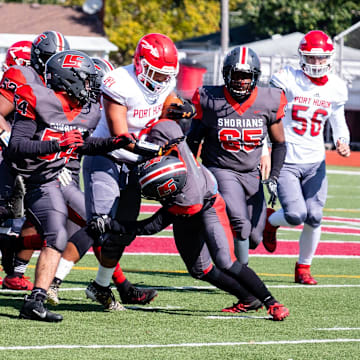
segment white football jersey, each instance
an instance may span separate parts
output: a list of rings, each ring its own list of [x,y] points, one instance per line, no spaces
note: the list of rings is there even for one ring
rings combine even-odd
[[[283,122],[287,147],[287,152],[285,162],[290,163],[311,163],[323,161],[325,157],[324,135],[323,132],[326,121],[329,120],[333,133],[334,144],[340,138],[344,138],[348,143],[349,139],[349,132],[346,122],[344,112],[344,105],[348,98],[348,92],[345,82],[337,76],[333,74],[328,74],[328,81],[323,85],[316,85],[304,74],[302,70],[297,70],[291,67],[285,67],[271,77],[270,84],[283,89],[286,95],[288,102],[285,115]]]
[[[127,123],[129,133],[133,133],[137,136],[150,120],[158,119],[162,111],[163,104],[166,98],[175,88],[176,80],[172,79],[168,87],[164,92],[157,96],[152,95],[148,93],[139,82],[135,73],[134,65],[131,64],[126,66],[118,68],[110,72],[105,75],[102,82],[101,91],[116,102],[127,107]],[[111,136],[104,111],[102,111],[101,118],[92,136],[103,137],[107,137]],[[113,155],[126,161],[136,161],[137,155],[123,149],[112,151]]]

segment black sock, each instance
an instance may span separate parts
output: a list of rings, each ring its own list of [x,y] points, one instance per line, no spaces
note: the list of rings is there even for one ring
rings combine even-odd
[[[128,279],[124,279],[126,280],[121,283],[117,283],[116,286],[116,287],[120,294],[127,294],[129,290],[133,285]]]
[[[245,289],[234,277],[230,276],[216,267],[214,265],[210,272],[201,278],[201,280],[206,281],[220,289],[225,291],[237,297],[241,301],[246,301],[251,295],[248,290]]]
[[[262,302],[267,306],[271,305],[276,302],[272,295],[263,282],[253,270],[246,265],[243,265],[236,261],[228,271],[232,276],[236,277],[239,281],[248,291]]]
[[[52,283],[56,285],[56,286],[60,286],[62,283],[64,281],[56,277],[55,276]]]
[[[45,301],[47,297],[47,292],[45,289],[37,287],[34,287],[30,295],[30,298],[34,300],[39,301],[45,302]]]

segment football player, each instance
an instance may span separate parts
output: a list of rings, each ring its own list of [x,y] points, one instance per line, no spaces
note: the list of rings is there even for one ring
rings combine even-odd
[[[100,248],[98,238],[93,238],[87,230],[85,220],[82,225],[82,229],[73,233],[69,240],[65,250],[61,258],[53,281],[47,293],[47,301],[51,304],[55,306],[59,304],[59,299],[58,295],[59,289],[64,279],[69,273],[74,265],[84,256],[92,245],[95,254],[100,262]],[[145,304],[157,293],[153,290],[142,289],[135,287],[124,275],[118,262],[112,276],[112,278],[121,296],[122,303],[141,304]],[[97,58],[92,58],[97,74],[95,85],[95,92],[97,100],[100,100],[100,90],[102,79],[107,72],[114,70],[113,66],[108,60]],[[116,301],[108,303],[107,308],[115,310],[124,310]],[[80,214],[86,219],[86,211],[84,210]],[[83,201],[83,207],[85,210],[85,202]]]
[[[94,92],[97,72],[90,56],[75,50],[66,50],[54,54],[46,63],[44,75],[46,86],[41,83],[24,84],[17,89],[14,97],[16,109],[15,119],[7,152],[7,159],[12,162],[13,168],[23,177],[26,187],[25,202],[29,211],[37,221],[38,229],[44,240],[36,267],[34,287],[30,295],[26,296],[20,312],[20,318],[52,322],[62,321],[62,316],[47,310],[44,305],[47,291],[54,277],[57,266],[68,239],[67,225],[70,209],[76,212],[81,210],[83,195],[78,184],[79,180],[76,171],[71,174],[72,179],[65,182],[61,179],[67,169],[66,165],[72,162],[80,162],[80,155],[87,154],[106,153],[131,143],[132,139],[126,136],[110,137],[105,139],[90,136],[99,120],[99,105],[96,101]],[[79,164],[72,167],[77,168]]]
[[[316,285],[317,281],[311,276],[310,267],[321,236],[321,221],[327,194],[327,182],[325,166],[325,150],[323,132],[326,121],[329,120],[333,135],[333,139],[337,152],[342,156],[346,157],[350,156],[349,133],[344,114],[344,105],[348,98],[347,88],[345,82],[331,72],[334,54],[334,46],[329,36],[322,31],[315,30],[307,33],[301,40],[298,50],[300,61],[300,70],[288,66],[273,75],[270,80],[271,85],[281,89],[285,92],[288,102],[288,109],[284,118],[284,124],[287,152],[285,162],[278,180],[278,189],[279,199],[282,208],[274,213],[270,210],[268,220],[264,234],[264,239],[269,245],[269,250],[274,251],[276,247],[276,229],[280,226],[295,226],[303,224],[303,228],[299,241],[299,257],[295,267],[295,282],[307,285]]]
[[[162,111],[163,104],[168,95],[172,93],[175,87],[179,64],[177,50],[171,39],[162,34],[151,33],[144,36],[139,40],[134,55],[133,64],[118,68],[105,75],[101,88],[104,111],[94,134],[96,136],[105,137],[130,133],[137,139],[141,139],[148,125],[157,121]],[[143,156],[155,156],[160,149],[156,146],[147,144],[141,140],[136,140],[134,144],[130,144],[127,148],[112,152],[106,156],[84,157],[83,169],[87,215],[88,220],[101,215],[111,216],[120,220],[135,220],[139,214],[141,199],[141,193],[137,178],[136,163]],[[107,264],[101,261],[96,278],[97,287],[89,286],[85,294],[90,298],[101,303],[106,307],[111,297],[109,282],[114,269],[113,263]],[[158,294],[154,289],[143,289],[143,304],[149,303]],[[190,104],[186,103],[178,108],[175,116],[187,116],[192,117],[193,113],[188,114],[188,106],[192,109]],[[132,303],[133,296],[126,296],[123,288],[118,288],[121,299],[125,298],[126,302]]]
[[[192,101],[196,108],[197,114],[194,118],[188,137],[188,142],[194,154],[198,153],[199,144],[203,141],[201,155],[202,162],[216,177],[219,187],[219,191],[225,201],[230,221],[234,234],[235,252],[239,261],[243,264],[248,264],[248,248],[255,249],[261,241],[266,219],[266,206],[259,167],[265,139],[269,135],[272,144],[270,177],[265,182],[268,186],[272,204],[276,202],[276,184],[285,155],[286,150],[282,120],[287,100],[283,92],[279,89],[260,87],[258,83],[261,74],[260,61],[256,53],[250,48],[243,46],[238,46],[233,49],[225,56],[222,71],[225,85],[215,86],[203,86],[195,92]]]
[[[289,310],[276,300],[253,270],[237,261],[234,252],[234,245],[233,238],[223,199],[217,190],[217,183],[210,171],[196,161],[184,140],[170,150],[168,155],[157,157],[146,162],[140,169],[139,181],[142,193],[145,198],[160,201],[163,207],[149,218],[141,221],[121,223],[104,218],[105,226],[101,226],[100,230],[105,229],[110,231],[103,245],[102,256],[108,262],[117,261],[118,255],[122,253],[125,245],[131,243],[134,235],[150,235],[160,231],[172,223],[176,246],[189,272],[193,277],[207,282],[237,297],[240,301],[233,306],[237,312],[245,312],[258,309],[265,305],[273,320],[280,321],[289,316]],[[178,123],[168,119],[163,119],[151,125],[148,133],[147,140],[158,145],[163,146],[179,139],[184,139],[183,133]],[[98,228],[99,220],[94,222],[94,229]],[[97,283],[93,282],[90,288],[95,287]],[[131,237],[126,237],[126,233],[132,233]]]
[[[33,42],[21,41],[14,44],[8,49],[6,59],[4,66],[4,73],[0,85],[0,123],[5,117],[8,121],[8,127],[3,135],[10,136],[11,125],[13,117],[14,105],[14,94],[17,88],[26,83],[44,83],[43,72],[45,63],[50,56],[60,51],[69,49],[69,45],[66,39],[61,33],[53,31],[45,31],[37,36]],[[32,255],[33,251],[29,250],[22,250],[14,256],[15,249],[10,249],[10,247],[3,247],[3,256],[2,260],[4,269],[7,274],[4,280],[3,287],[9,288],[15,290],[31,290],[33,285],[24,275],[28,263]],[[30,249],[37,248],[42,242],[41,238],[37,236],[34,227],[27,221],[22,229],[22,233],[20,238],[13,239],[13,244],[18,243],[21,248],[26,244],[25,248]],[[13,188],[14,180],[13,173],[4,161],[0,166],[3,174],[1,182],[1,192],[5,191],[5,196],[9,196]],[[12,227],[16,229],[16,233],[20,231],[23,221],[15,220]],[[3,242],[3,246],[10,241]]]

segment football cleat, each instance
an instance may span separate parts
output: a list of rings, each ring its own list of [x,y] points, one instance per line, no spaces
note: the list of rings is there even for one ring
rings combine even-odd
[[[257,299],[255,299],[249,303],[245,303],[240,301],[237,303],[227,308],[222,309],[222,312],[238,313],[243,312],[253,311],[257,311],[263,307],[263,305],[261,301]]]
[[[94,281],[92,281],[88,286],[86,290],[85,289],[86,296],[92,300],[97,302],[104,306],[105,309],[108,310],[121,311],[126,310],[123,305],[116,301],[115,297],[110,287],[103,287],[99,285]]]
[[[24,303],[20,311],[19,318],[24,319],[41,321],[52,322],[59,322],[63,320],[62,315],[51,312],[45,308],[43,302],[40,300],[36,300],[26,295],[24,301]]]
[[[295,283],[298,283],[306,285],[316,285],[317,281],[313,278],[310,272],[310,265],[308,265],[296,263],[295,270]]]
[[[263,245],[265,249],[269,252],[273,252],[276,250],[277,242],[276,236],[276,232],[278,228],[270,224],[268,220],[271,214],[275,212],[275,210],[271,208],[267,208],[266,223],[263,233]]]
[[[134,286],[131,286],[127,292],[125,293],[117,286],[118,291],[122,302],[124,304],[134,304],[145,305],[149,303],[154,300],[154,299],[158,294],[156,290],[152,289],[141,289]]]
[[[53,280],[47,292],[47,302],[52,305],[56,307],[59,303],[59,299],[58,294],[60,285],[59,284],[56,280]]]
[[[274,304],[269,306],[267,313],[272,316],[272,320],[277,321],[281,321],[287,317],[289,316],[289,311],[284,305],[277,303]]]
[[[3,289],[22,290],[27,290],[31,291],[33,288],[33,284],[32,282],[28,280],[28,278],[23,275],[21,276],[7,276],[3,279],[3,283],[2,285]]]

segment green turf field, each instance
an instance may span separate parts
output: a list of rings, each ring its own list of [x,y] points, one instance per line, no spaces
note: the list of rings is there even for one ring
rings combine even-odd
[[[152,286],[158,288],[159,296],[151,304],[144,306],[127,306],[126,312],[104,312],[100,305],[85,298],[84,291],[90,280],[96,277],[97,264],[94,255],[86,255],[65,280],[60,293],[61,305],[51,309],[61,313],[65,317],[61,323],[51,324],[17,319],[24,293],[0,290],[0,310],[2,334],[0,338],[0,359],[49,359],[128,359],[275,359],[360,359],[360,258],[314,258],[312,273],[319,282],[318,286],[302,286],[293,283],[294,257],[251,257],[250,265],[263,279],[275,297],[289,308],[290,316],[282,322],[274,322],[269,319],[265,310],[243,314],[221,313],[221,309],[232,304],[236,299],[229,295],[189,276],[179,256],[162,256],[124,255],[121,264],[130,281],[141,286]],[[359,174],[329,174],[329,197],[323,215],[360,219],[360,169],[344,167],[344,171],[355,171]],[[349,235],[323,234],[321,240],[360,242],[359,236]],[[279,239],[297,240],[299,232],[279,230]],[[32,278],[36,259],[34,258],[27,273]],[[360,228],[360,224],[351,224],[355,228]],[[328,167],[333,171],[342,168]],[[337,225],[347,226],[340,221]]]

